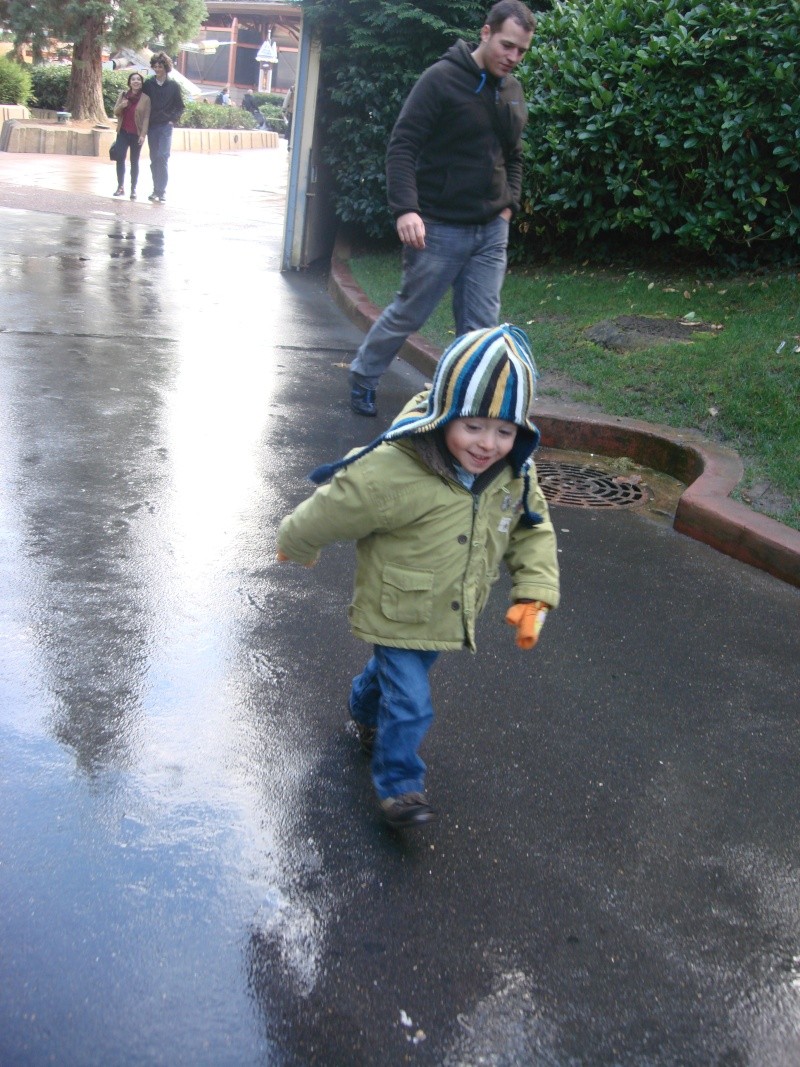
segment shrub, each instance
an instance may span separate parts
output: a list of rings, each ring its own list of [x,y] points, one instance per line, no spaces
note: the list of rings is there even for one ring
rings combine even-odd
[[[250,114],[242,108],[205,103],[192,103],[187,104],[178,125],[182,127],[205,129],[237,129],[250,130],[256,128],[256,122]]]
[[[257,92],[252,94],[256,107],[260,108],[266,104],[282,107],[284,96],[278,93],[261,93]]]
[[[0,61],[0,103],[27,105],[32,95],[32,82],[30,72],[28,68],[12,60],[2,57]]]
[[[33,95],[36,107],[56,111],[64,110],[66,101],[71,69],[71,65],[36,65],[31,68]]]
[[[71,64],[50,65],[36,65],[31,68],[31,74],[35,104],[38,108],[56,111],[65,110],[71,72]],[[120,91],[127,89],[127,79],[132,70],[102,71],[102,89],[104,105],[107,115],[111,115]]]
[[[522,212],[517,226],[545,248],[563,241],[579,246],[610,236],[632,241],[668,239],[689,250],[708,252],[742,251],[751,256],[766,245],[782,256],[795,247],[800,233],[800,158],[797,153],[800,113],[795,74],[800,62],[797,3],[726,0],[711,5],[690,0],[586,0],[580,4],[565,0],[540,18],[532,49],[519,71],[529,104]]]
[[[267,103],[257,108],[265,119],[266,129],[280,133],[285,133],[287,126],[287,120],[281,106],[273,104]]]

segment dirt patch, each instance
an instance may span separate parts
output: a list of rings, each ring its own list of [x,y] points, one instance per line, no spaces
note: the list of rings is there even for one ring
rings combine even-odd
[[[538,382],[536,390],[537,398],[543,401],[548,400],[556,401],[569,406],[569,410],[576,416],[595,414],[603,414],[602,409],[585,401],[591,391],[589,387],[572,379],[566,375],[558,372],[545,370]]]
[[[737,487],[735,494],[744,503],[754,510],[780,520],[789,514],[793,502],[790,497],[778,489],[767,480],[756,480],[747,485]]]
[[[680,320],[661,319],[643,316],[619,316],[613,319],[604,320],[587,328],[583,333],[587,338],[600,346],[619,352],[627,352],[646,349],[658,344],[679,343],[691,343],[697,334],[710,335],[719,332],[720,327],[710,324]]]

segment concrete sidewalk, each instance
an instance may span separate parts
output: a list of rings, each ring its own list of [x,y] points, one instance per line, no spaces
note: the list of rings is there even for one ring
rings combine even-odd
[[[150,225],[187,226],[204,229],[225,226],[235,228],[257,227],[259,233],[266,222],[282,228],[288,163],[285,140],[277,148],[215,154],[177,153],[170,158],[170,178],[166,204],[150,204],[146,197],[153,190],[148,157],[142,156],[137,201],[112,196],[117,184],[114,163],[104,158],[44,154],[0,153],[0,205],[49,212],[80,218],[105,217]]]

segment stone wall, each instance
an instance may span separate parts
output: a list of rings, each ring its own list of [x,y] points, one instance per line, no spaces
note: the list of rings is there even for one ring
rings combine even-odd
[[[1,105],[0,118],[3,123],[0,135],[0,151],[108,157],[108,150],[115,137],[115,126],[98,126],[89,129],[55,121],[55,112],[52,121],[31,121],[29,109],[14,105]],[[173,130],[172,150],[210,153],[279,147],[279,135],[273,131],[215,130],[179,128]],[[42,111],[34,118],[40,118]]]

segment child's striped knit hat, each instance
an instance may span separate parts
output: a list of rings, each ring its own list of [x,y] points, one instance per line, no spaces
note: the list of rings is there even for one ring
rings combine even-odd
[[[514,424],[522,430],[522,447],[510,453],[510,461],[517,474],[538,443],[539,434],[530,417],[530,409],[535,396],[536,371],[527,336],[517,327],[506,324],[494,328],[475,330],[455,340],[443,354],[438,363],[424,414],[413,413],[395,421],[382,438],[387,441],[440,428],[455,418],[472,417],[497,418]]]
[[[396,420],[389,429],[360,451],[335,463],[321,466],[309,474],[310,481],[320,484],[330,479],[335,473],[369,453],[381,443],[440,429],[455,418],[483,417],[500,419],[515,424],[519,429],[508,459],[516,476],[525,475],[527,488],[527,463],[539,440],[539,431],[531,420],[530,411],[535,395],[536,370],[527,335],[520,328],[504,324],[497,327],[475,330],[456,339],[440,357],[424,410],[412,412]]]

